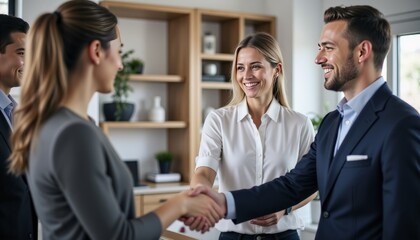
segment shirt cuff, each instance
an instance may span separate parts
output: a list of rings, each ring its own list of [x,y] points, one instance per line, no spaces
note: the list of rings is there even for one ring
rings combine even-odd
[[[234,198],[231,192],[223,192],[224,196],[225,194],[227,208],[226,210],[227,212],[225,217],[223,218],[228,219],[235,219],[236,217],[236,208]]]

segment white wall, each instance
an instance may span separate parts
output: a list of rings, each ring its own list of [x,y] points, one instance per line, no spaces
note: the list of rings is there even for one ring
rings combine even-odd
[[[218,9],[230,11],[253,12],[253,13],[275,15],[277,19],[277,37],[283,54],[286,77],[286,89],[290,103],[295,110],[305,114],[312,112],[325,113],[324,105],[328,105],[329,110],[334,109],[340,95],[323,89],[323,73],[320,67],[313,62],[318,49],[317,45],[323,24],[323,11],[331,6],[365,4],[371,5],[377,8],[387,16],[396,32],[400,33],[406,31],[420,31],[420,0],[326,0],[211,0],[127,0],[125,1],[186,7]],[[145,73],[166,73],[166,43],[158,39],[166,39],[166,31],[160,31],[161,27],[150,27],[150,25],[132,30],[133,26],[131,20],[122,20],[123,26],[121,30],[123,39],[128,49],[135,49],[135,56],[147,59]],[[143,167],[142,174],[157,168],[153,163],[150,153],[166,147],[161,143],[166,141],[164,131],[146,130],[139,131],[119,130],[114,132],[112,142],[123,159],[140,159]],[[145,109],[149,108],[151,96],[162,94],[162,102],[166,103],[164,86],[157,85],[150,87],[145,92],[143,84],[135,84],[135,91],[142,93],[130,99],[137,103],[140,108],[136,112],[134,119],[141,120],[145,118]],[[31,24],[40,13],[53,11],[65,0],[23,0],[22,17]],[[106,101],[110,96],[96,96],[91,104],[91,113],[96,116],[100,115],[102,111],[95,107],[102,101]],[[418,19],[407,26],[406,22],[411,19]],[[154,42],[156,46],[145,45],[147,43]],[[136,146],[143,147],[132,147],[131,142],[136,142]],[[148,149],[149,155],[145,154],[144,149]],[[150,49],[159,49],[151,52]],[[153,138],[147,137],[151,135],[155,136]],[[151,23],[158,25],[163,23]],[[151,37],[154,41],[150,41]]]
[[[330,6],[357,4],[370,4],[392,18],[401,14],[420,9],[420,0],[402,0],[397,3],[393,0],[384,0],[379,3],[373,0],[273,0],[262,0],[258,1],[250,0],[214,0],[210,1],[200,0],[127,0],[133,2],[202,8],[206,8],[274,15],[277,17],[277,36],[284,58],[284,67],[286,75],[286,90],[293,109],[305,114],[312,112],[325,113],[324,105],[328,105],[329,110],[334,109],[340,95],[323,89],[323,80],[321,68],[313,62],[318,49],[317,45],[319,38],[319,34],[323,26],[323,11]],[[124,19],[120,21],[122,37],[126,49],[135,49],[135,56],[146,60],[145,73],[165,73],[167,68],[166,63],[166,42],[158,39],[166,39],[166,31],[162,30],[162,22],[148,23],[141,28],[136,21],[137,27],[134,31],[133,20]],[[144,176],[145,172],[154,171],[157,167],[153,162],[153,155],[128,146],[127,142],[133,141],[130,136],[112,140],[123,159],[140,159],[143,170],[140,175]],[[151,104],[151,100],[154,95],[162,96],[162,102],[166,103],[165,89],[160,85],[152,86],[153,91],[144,91],[143,84],[135,84],[136,92],[142,92],[142,94],[132,95],[130,100],[136,103],[137,107],[133,120],[144,120],[147,110]],[[38,15],[45,12],[53,12],[64,0],[23,0],[22,7],[22,17],[31,24]],[[149,138],[136,140],[139,146],[150,146],[154,152],[166,148],[164,134],[156,134],[154,141]],[[91,107],[91,114],[96,118],[102,119],[102,110],[94,107],[110,99],[110,95],[100,95],[94,97]],[[117,129],[114,135],[119,136],[124,132]],[[147,131],[140,131],[135,134],[140,135],[147,134]],[[150,46],[151,41],[156,46]]]

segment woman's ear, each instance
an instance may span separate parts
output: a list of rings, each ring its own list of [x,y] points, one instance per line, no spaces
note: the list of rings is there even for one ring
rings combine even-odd
[[[100,62],[101,55],[102,53],[101,49],[101,45],[100,41],[96,40],[93,40],[88,46],[88,55],[89,59],[93,64],[98,65]]]
[[[274,76],[278,77],[281,73],[282,75],[282,63],[278,63],[276,67],[276,75]]]

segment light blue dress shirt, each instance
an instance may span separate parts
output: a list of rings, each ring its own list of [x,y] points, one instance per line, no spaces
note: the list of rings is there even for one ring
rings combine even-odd
[[[10,120],[5,111],[5,108],[9,106],[11,103],[13,106],[13,108],[15,108],[17,104],[15,100],[13,99],[11,95],[6,95],[1,89],[0,92],[0,110],[3,115],[8,123],[10,128],[12,129],[12,124]]]
[[[348,101],[344,98],[338,103],[337,109],[340,113],[342,117],[342,121],[339,127],[335,150],[334,154],[336,153],[352,125],[366,104],[380,87],[385,83],[384,77],[380,77],[352,99]],[[225,196],[226,200],[227,207],[227,211],[225,219],[236,219],[236,208],[234,198],[231,192],[223,192]]]

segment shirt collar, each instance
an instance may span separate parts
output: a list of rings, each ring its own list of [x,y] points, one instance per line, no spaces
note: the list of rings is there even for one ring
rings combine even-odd
[[[249,114],[247,105],[246,98],[244,98],[239,104],[237,110],[238,111],[237,120],[238,122],[245,118],[248,114]]]
[[[382,76],[372,83],[366,88],[354,97],[349,101],[344,97],[340,101],[337,106],[337,109],[340,113],[342,116],[344,113],[344,109],[346,108],[350,108],[358,114],[360,113],[366,104],[372,97],[375,93],[385,82],[385,81]]]
[[[4,109],[12,103],[14,107],[15,105],[16,107],[16,103],[15,100],[10,96],[12,95],[6,95],[1,89],[0,91],[0,108],[3,109]]]
[[[269,107],[264,115],[266,115],[272,119],[272,120],[277,122],[279,118],[280,106],[279,102],[273,98],[273,99],[270,104]],[[239,103],[237,112],[238,110],[237,121],[239,122],[249,114],[246,98],[244,98],[241,103]]]
[[[280,107],[281,107],[279,102],[274,98],[273,98],[266,113],[273,121],[277,122],[279,119]]]

